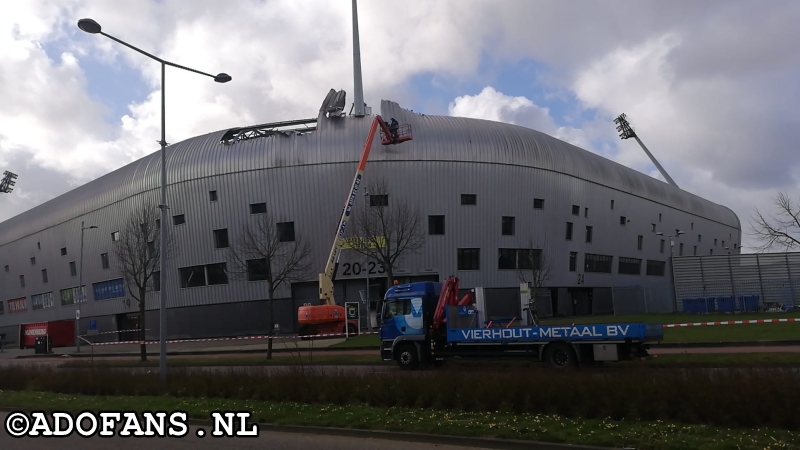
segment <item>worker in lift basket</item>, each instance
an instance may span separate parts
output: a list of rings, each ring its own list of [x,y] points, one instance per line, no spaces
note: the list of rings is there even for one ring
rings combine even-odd
[[[398,133],[399,125],[398,121],[394,118],[391,118],[390,124],[389,126],[389,130],[393,140],[397,140],[398,138]]]

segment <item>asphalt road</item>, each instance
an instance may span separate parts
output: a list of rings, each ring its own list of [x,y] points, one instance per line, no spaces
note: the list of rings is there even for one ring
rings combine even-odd
[[[111,448],[118,450],[140,450],[144,447],[151,449],[177,450],[186,449],[243,449],[306,450],[310,449],[333,450],[445,450],[476,449],[480,447],[466,447],[381,439],[278,432],[260,430],[258,437],[225,438],[197,437],[195,426],[189,426],[189,434],[183,438],[150,438],[116,437],[106,438],[95,436],[87,439],[76,434],[63,438],[13,438],[3,429],[0,433],[0,447],[4,450],[61,450],[67,448],[77,448],[83,450],[104,450]],[[0,413],[3,424],[8,413]]]

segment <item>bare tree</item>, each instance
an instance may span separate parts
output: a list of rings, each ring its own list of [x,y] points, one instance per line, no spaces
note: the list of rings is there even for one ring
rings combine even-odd
[[[131,212],[121,233],[119,240],[114,247],[114,251],[119,269],[122,273],[130,296],[137,302],[140,317],[139,322],[139,340],[145,342],[146,321],[145,317],[147,292],[155,290],[158,280],[155,275],[160,267],[160,234],[157,224],[158,210],[152,202],[147,201]],[[146,346],[143,342],[140,348],[142,361],[147,361]],[[169,254],[174,247],[170,242],[167,250]]]
[[[370,198],[370,206],[363,206],[354,219],[353,226],[353,231],[359,239],[354,240],[352,247],[358,253],[383,265],[387,273],[389,285],[394,282],[394,271],[405,254],[419,251],[425,245],[425,234],[419,208],[404,200],[392,197],[386,181],[382,179],[366,189]]]
[[[536,304],[540,294],[544,289],[544,285],[549,278],[551,267],[544,250],[534,248],[533,244],[529,244],[527,249],[523,249],[518,252],[517,258],[518,276],[521,282],[528,283],[531,297],[529,308],[534,321],[534,325],[538,325],[539,319]]]
[[[761,252],[777,248],[783,251],[791,250],[800,244],[800,206],[795,204],[787,194],[780,192],[773,199],[774,204],[777,208],[777,217],[771,215],[767,216],[763,214],[756,208],[755,216],[751,218],[751,236],[762,244],[755,248]]]
[[[295,236],[294,224],[290,222],[276,224],[270,214],[263,214],[256,220],[242,227],[240,235],[229,249],[232,265],[228,272],[233,276],[253,281],[266,281],[268,297],[268,335],[272,336],[274,332],[274,309],[273,305],[274,293],[284,282],[307,281],[311,275],[312,266],[308,261],[312,248],[299,236]],[[272,359],[273,341],[270,337],[268,344],[267,358]]]

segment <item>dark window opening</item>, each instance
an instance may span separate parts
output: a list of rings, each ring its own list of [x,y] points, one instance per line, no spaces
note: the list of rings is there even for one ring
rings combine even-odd
[[[279,242],[295,242],[295,231],[294,222],[281,222],[276,224],[277,229],[279,236]]]
[[[614,208],[614,202],[615,204],[614,200],[611,200],[610,203],[610,209],[613,210]]]
[[[37,242],[37,249],[40,250],[41,250],[41,246],[40,242]]]
[[[67,254],[67,249],[65,246],[63,249],[62,247],[60,251],[62,256],[66,256]]]
[[[573,223],[571,222],[567,222],[566,235],[566,240],[572,240],[573,236]]]
[[[585,207],[584,210],[584,217],[587,218],[588,218],[588,212],[589,208],[587,207]]]
[[[576,270],[577,252],[570,252],[569,255],[569,271],[571,272],[575,272]]]
[[[19,277],[21,286],[23,288],[25,288],[25,280],[24,275],[20,275]]]
[[[502,235],[515,235],[515,217],[503,216],[502,219]]]
[[[593,254],[585,254],[584,267],[585,272],[600,273],[612,273],[612,266],[613,256]]]
[[[152,287],[153,291],[158,292],[160,291],[160,271],[156,271],[152,273]]]
[[[593,227],[591,226],[586,226],[586,237],[585,242],[587,243],[591,243],[592,241],[592,235]]]
[[[181,215],[177,215],[173,216],[173,223],[174,225],[178,225],[185,224],[185,215],[183,214],[179,214]]]
[[[681,243],[679,245],[679,256],[683,256],[683,249],[684,245],[685,244]]]
[[[477,203],[477,195],[475,194],[461,194],[461,205],[476,205]]]
[[[10,270],[10,266],[9,265],[5,265],[4,268],[4,269],[7,274]]]
[[[648,260],[646,268],[646,273],[649,277],[650,275],[654,276],[664,276],[665,272],[665,267],[666,263],[664,261]]]
[[[268,274],[267,269],[268,267],[266,257],[261,259],[257,259],[247,260],[248,281],[263,281],[268,279]]]
[[[154,257],[156,253],[155,245],[154,241],[148,241],[147,244],[147,248],[148,256],[150,259],[154,258]]]
[[[579,205],[572,205],[572,215],[578,216],[580,212],[580,208]]]
[[[42,272],[42,277],[43,283],[48,283],[48,278],[47,271],[46,269],[42,269],[41,274]]]
[[[660,253],[664,253],[665,240],[663,239],[661,239],[660,242]]]
[[[544,199],[540,199],[536,198],[534,200],[534,209],[543,209],[544,207]]]
[[[267,209],[266,207],[266,203],[254,203],[256,204],[251,204],[249,205],[250,209],[250,214],[262,214],[266,213]]]
[[[637,244],[637,248],[638,250],[642,250],[643,248],[643,237],[642,235],[638,235]]]
[[[36,259],[35,257],[31,257],[30,260],[31,265],[35,265],[36,263]]]
[[[625,226],[627,224],[627,220],[625,216],[620,216],[620,225],[621,225]]]
[[[370,207],[384,207],[388,206],[388,194],[381,194],[379,195],[370,195],[369,197]]]
[[[462,248],[457,250],[457,270],[480,270],[480,248]]]
[[[69,263],[70,273],[72,277],[77,276],[76,262],[74,261],[70,261]]]
[[[660,223],[662,220],[662,215],[663,214],[659,213],[659,219],[658,219]]]
[[[108,253],[102,253],[101,256],[101,261],[102,269],[108,269],[110,266],[109,262],[109,258]]]
[[[618,273],[622,274],[641,275],[641,259],[621,257],[620,256],[618,266]]]
[[[653,223],[651,225],[651,231],[655,232],[656,230],[656,225],[657,224]]]
[[[541,266],[541,261],[542,249],[499,249],[498,266],[498,270],[539,270]]]
[[[209,200],[213,202],[218,200],[217,190],[212,190],[210,191],[209,192]]]
[[[205,266],[200,265],[198,266],[185,267],[179,269],[181,281],[181,288],[188,288],[206,286]]]
[[[221,285],[228,284],[228,279],[226,263],[214,263],[206,266],[208,285]]]
[[[445,215],[429,215],[429,235],[445,235]]]
[[[111,233],[112,242],[116,242],[120,240],[120,235],[119,231],[116,231]],[[65,249],[62,249],[62,251],[65,251]],[[62,253],[63,256],[66,253]]]
[[[215,248],[228,248],[229,246],[228,233],[228,229],[218,229],[213,231],[215,243]]]
[[[694,246],[693,251],[693,256],[697,256],[697,246]]]

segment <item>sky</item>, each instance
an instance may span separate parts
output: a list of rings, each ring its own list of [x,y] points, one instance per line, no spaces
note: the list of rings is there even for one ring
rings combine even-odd
[[[681,188],[732,209],[742,222],[745,253],[757,244],[747,234],[755,208],[770,212],[777,191],[800,196],[797,151],[800,95],[800,2],[793,0],[748,1],[562,0],[407,0],[401,4],[364,0],[358,4],[365,102],[377,110],[383,98],[422,113],[490,119],[533,128],[660,179],[660,174],[634,140],[619,140],[612,119],[625,112],[638,135]],[[315,117],[328,89],[345,89],[352,104],[353,86],[351,1],[344,0],[136,0],[30,0],[0,2],[0,168],[20,175],[12,194],[0,194],[0,222],[160,149],[160,64],[100,35],[85,34],[75,26],[80,18],[96,19],[105,32],[170,61],[210,73],[228,72],[234,80],[225,84],[168,66],[166,76],[166,141],[172,143],[229,127]]]

